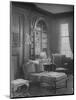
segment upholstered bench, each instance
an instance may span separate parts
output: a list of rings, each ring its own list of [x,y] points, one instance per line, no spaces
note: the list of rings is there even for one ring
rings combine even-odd
[[[17,80],[12,80],[11,83],[11,85],[12,97],[17,96],[20,92],[25,91],[27,94],[29,87],[29,81],[28,80],[20,79],[15,79]],[[16,96],[16,94],[17,94],[17,95]]]
[[[55,89],[55,93],[57,88],[58,89],[65,87],[66,89],[67,87],[67,75],[65,73],[59,72],[42,72],[40,73],[31,73],[30,77],[30,81],[34,82],[32,81],[36,82],[40,82],[41,87],[45,88],[43,87],[48,88],[50,89],[51,88]]]

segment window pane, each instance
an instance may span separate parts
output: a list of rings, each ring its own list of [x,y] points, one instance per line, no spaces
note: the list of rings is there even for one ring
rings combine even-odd
[[[60,36],[69,36],[68,24],[61,24],[60,29]]]

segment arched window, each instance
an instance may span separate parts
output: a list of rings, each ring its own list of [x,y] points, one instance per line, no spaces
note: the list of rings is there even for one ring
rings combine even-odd
[[[47,53],[47,45],[48,47],[47,43],[48,45],[47,32],[47,27],[45,21],[41,19],[40,19],[36,21],[35,24],[33,31],[31,34],[31,42],[32,40],[31,45],[31,56],[33,56],[35,58],[39,58],[41,52],[43,51]]]

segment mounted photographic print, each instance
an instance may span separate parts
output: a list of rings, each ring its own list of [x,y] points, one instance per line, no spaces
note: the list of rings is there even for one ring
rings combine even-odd
[[[43,97],[50,96],[73,95],[74,93],[74,5],[55,4],[47,3],[37,3],[19,2],[11,1],[10,4],[10,63],[10,98],[20,98],[25,97],[23,98],[32,97]]]

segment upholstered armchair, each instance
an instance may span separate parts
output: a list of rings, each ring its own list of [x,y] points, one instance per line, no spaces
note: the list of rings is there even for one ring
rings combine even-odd
[[[67,74],[72,74],[74,70],[73,65],[73,60],[71,58],[67,58],[65,55],[57,54],[53,54],[53,64],[57,65],[56,66],[56,70],[54,71],[59,72],[65,72]]]
[[[65,63],[65,55],[63,55],[56,53],[57,54],[53,54],[53,64],[57,65],[56,66],[56,67],[55,71],[60,72],[66,72],[67,68],[65,67],[64,69]],[[66,64],[67,66],[67,63]]]

